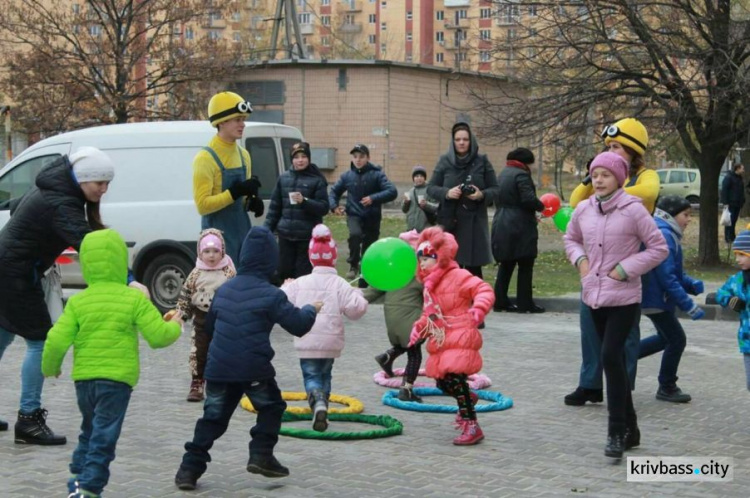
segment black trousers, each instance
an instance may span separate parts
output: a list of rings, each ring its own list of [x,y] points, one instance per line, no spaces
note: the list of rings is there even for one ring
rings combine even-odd
[[[312,273],[312,266],[309,260],[308,250],[309,246],[309,240],[291,240],[280,237],[278,238],[279,250],[279,264],[278,275],[282,284],[285,279],[290,278],[297,278]]]
[[[468,271],[473,275],[483,279],[482,266],[474,266],[460,265],[461,269],[465,269]]]
[[[631,394],[630,384],[625,365],[624,356],[626,339],[640,310],[640,303],[636,303],[625,306],[605,307],[591,310],[596,331],[602,342],[601,359],[606,379],[607,399],[609,414],[609,434],[624,434],[627,424],[635,421],[636,417]]]
[[[496,306],[508,307],[511,303],[508,297],[508,292],[511,279],[516,266],[518,266],[517,286],[516,297],[516,304],[519,309],[528,310],[534,305],[532,291],[533,269],[535,258],[524,258],[516,260],[501,261],[499,265],[495,285]]]
[[[352,216],[347,216],[347,225],[349,232],[348,244],[349,248],[349,256],[346,261],[353,266],[358,265],[363,255],[372,243],[379,239],[381,219],[370,220]]]
[[[735,240],[736,236],[736,226],[742,206],[732,206],[730,205],[728,206],[730,214],[731,224],[730,226],[725,226],[725,240],[727,243],[731,243]]]

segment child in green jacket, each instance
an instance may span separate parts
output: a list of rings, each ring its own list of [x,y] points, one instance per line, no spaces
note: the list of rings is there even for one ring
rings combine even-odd
[[[105,229],[92,232],[85,236],[81,245],[80,260],[83,275],[88,287],[68,300],[64,313],[48,333],[42,359],[42,373],[47,377],[60,375],[63,358],[72,344],[74,351],[73,367],[71,376],[75,383],[78,405],[82,415],[81,433],[69,467],[73,475],[68,482],[70,497],[95,497],[100,495],[109,478],[109,464],[115,457],[115,449],[132,391],[139,378],[139,330],[152,348],[162,348],[174,343],[180,335],[182,322],[178,313],[165,322],[155,306],[139,291],[127,286],[128,258],[126,245],[118,233],[112,230]]]

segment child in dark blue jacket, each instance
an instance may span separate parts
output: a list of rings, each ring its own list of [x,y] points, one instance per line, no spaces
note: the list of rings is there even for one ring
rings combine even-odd
[[[655,397],[662,401],[685,403],[691,401],[691,396],[683,392],[676,384],[679,363],[686,344],[686,335],[675,313],[677,306],[694,320],[702,318],[706,313],[694,303],[688,294],[697,295],[704,291],[704,282],[692,278],[684,273],[682,250],[680,241],[684,231],[690,221],[691,205],[686,199],[673,195],[659,198],[654,215],[657,226],[663,234],[669,248],[669,256],[658,266],[650,272],[645,280],[642,304],[643,311],[654,324],[658,334],[641,340],[639,350],[639,359],[664,350],[658,380],[660,384]]]
[[[253,227],[248,233],[242,245],[236,278],[228,281],[217,290],[205,320],[205,332],[212,336],[204,377],[206,381],[206,397],[203,416],[197,421],[193,440],[185,444],[186,452],[175,478],[176,487],[183,490],[195,490],[197,481],[206,470],[210,457],[208,450],[227,429],[229,421],[243,394],[247,395],[258,413],[256,425],[251,429],[250,456],[247,468],[249,472],[269,477],[284,477],[289,475],[289,470],[280,464],[273,454],[286,405],[275,380],[275,371],[271,362],[274,355],[269,336],[276,322],[296,337],[304,336],[312,327],[323,303],[317,302],[297,308],[289,302],[284,292],[272,285],[270,281],[279,264],[279,250],[273,234],[266,227]]]
[[[350,152],[352,159],[349,170],[343,174],[330,190],[329,201],[331,211],[338,215],[347,214],[349,256],[347,260],[351,267],[345,278],[352,280],[358,275],[361,258],[369,246],[379,239],[382,214],[382,205],[397,198],[397,190],[387,177],[380,167],[373,165],[370,161],[368,146],[357,144]],[[346,208],[337,205],[345,190],[347,193]],[[368,286],[361,278],[359,284],[360,289]]]

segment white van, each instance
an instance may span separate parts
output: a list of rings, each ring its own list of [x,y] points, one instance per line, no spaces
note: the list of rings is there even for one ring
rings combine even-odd
[[[185,278],[194,266],[196,255],[196,242],[202,224],[193,199],[192,174],[193,157],[217,132],[207,121],[176,121],[125,124],[102,126],[65,133],[43,140],[25,150],[0,170],[0,229],[10,219],[9,205],[11,200],[21,197],[34,183],[34,179],[41,168],[62,155],[68,154],[83,146],[93,146],[105,151],[114,161],[116,169],[115,178],[103,199],[101,211],[103,223],[121,233],[130,249],[130,264],[137,280],[148,286],[155,304],[163,311],[174,306]],[[279,174],[291,167],[288,151],[292,144],[303,139],[300,131],[293,127],[277,124],[247,122],[241,143],[252,155],[252,174],[260,176],[262,197],[269,199]],[[74,263],[62,267],[64,287],[81,287],[85,286],[74,254]],[[264,218],[256,218],[249,212],[253,225],[261,224]]]

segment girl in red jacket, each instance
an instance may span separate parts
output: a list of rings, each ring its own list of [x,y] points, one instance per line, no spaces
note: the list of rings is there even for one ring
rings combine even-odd
[[[417,252],[419,263],[417,276],[424,286],[424,306],[422,316],[415,324],[411,335],[410,346],[425,338],[429,357],[426,364],[426,372],[429,377],[436,379],[437,386],[444,392],[455,398],[458,404],[457,426],[463,433],[454,439],[453,445],[473,445],[485,438],[478,424],[474,407],[478,398],[470,390],[467,380],[468,376],[479,372],[482,367],[482,358],[479,352],[483,342],[478,326],[492,307],[495,299],[492,287],[480,278],[459,267],[455,260],[458,246],[453,235],[444,231],[439,227],[432,227],[423,231],[419,240]]]

